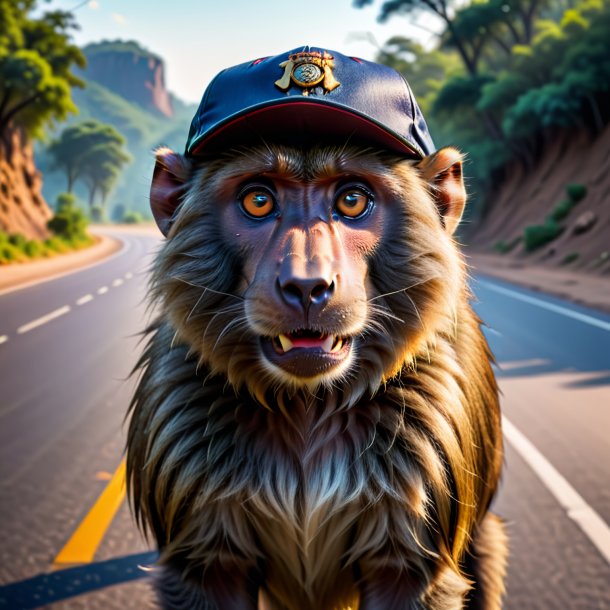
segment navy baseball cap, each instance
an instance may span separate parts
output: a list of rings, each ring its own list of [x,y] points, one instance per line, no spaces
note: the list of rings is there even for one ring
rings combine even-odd
[[[250,142],[267,142],[271,135],[294,142],[323,137],[377,145],[390,151],[416,158],[422,158],[434,152],[435,148],[422,113],[406,80],[395,70],[386,66],[316,47],[304,46],[273,57],[265,57],[223,70],[209,84],[191,124],[185,151],[186,156],[196,156],[228,149]]]

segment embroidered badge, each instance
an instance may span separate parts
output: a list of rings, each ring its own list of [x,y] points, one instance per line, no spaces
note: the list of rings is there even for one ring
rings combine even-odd
[[[278,66],[284,69],[283,77],[275,81],[275,85],[283,91],[287,91],[292,83],[302,88],[302,94],[306,96],[311,88],[321,84],[326,94],[341,85],[335,78],[332,71],[334,67],[333,56],[325,52],[323,53],[311,51],[298,53],[290,55],[288,60],[283,62]]]

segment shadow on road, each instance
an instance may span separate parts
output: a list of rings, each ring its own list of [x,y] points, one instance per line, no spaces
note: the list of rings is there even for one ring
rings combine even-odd
[[[147,569],[154,564],[158,556],[156,552],[146,552],[109,560],[38,575],[29,579],[13,583],[0,587],[0,608],[27,610],[34,609],[55,602],[110,586],[148,577]]]

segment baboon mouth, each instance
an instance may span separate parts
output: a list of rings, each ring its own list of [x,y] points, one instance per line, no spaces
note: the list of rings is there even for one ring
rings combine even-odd
[[[307,329],[300,329],[287,333],[282,333],[274,337],[263,338],[261,342],[264,354],[271,362],[297,377],[314,377],[327,371],[344,361],[349,355],[352,343],[351,338]]]
[[[331,335],[305,329],[301,329],[287,334],[281,334],[271,340],[278,355],[282,355],[294,349],[316,349],[321,350],[326,353],[333,354],[339,353],[344,347],[348,339],[337,335]]]

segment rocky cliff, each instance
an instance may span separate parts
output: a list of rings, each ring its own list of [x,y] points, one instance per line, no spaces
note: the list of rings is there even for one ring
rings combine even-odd
[[[19,233],[30,239],[43,239],[50,236],[46,224],[53,214],[41,194],[42,179],[34,164],[31,144],[16,130],[11,135],[8,147],[0,146],[0,230],[9,233]]]
[[[126,99],[148,110],[170,117],[174,114],[171,97],[165,86],[165,69],[163,60],[157,56],[147,51],[134,42],[110,41],[103,42],[88,45],[83,50],[87,58],[88,65],[81,75],[86,79],[95,81]]]

